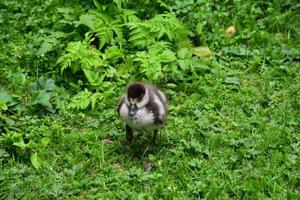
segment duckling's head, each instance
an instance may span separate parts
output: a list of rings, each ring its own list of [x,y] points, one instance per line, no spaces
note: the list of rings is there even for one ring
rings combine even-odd
[[[142,100],[142,99],[145,95],[146,94],[146,90],[145,86],[141,83],[135,82],[137,83],[133,83],[128,86],[127,93],[128,100],[130,101],[130,100],[138,102],[138,101]]]
[[[143,83],[135,82],[131,84],[130,84],[127,89],[127,104],[129,108],[130,113],[132,114],[136,113],[136,111],[144,106],[148,103],[149,99],[148,93],[146,87]]]

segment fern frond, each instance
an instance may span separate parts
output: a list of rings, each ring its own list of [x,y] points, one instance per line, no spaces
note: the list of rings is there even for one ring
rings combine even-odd
[[[96,15],[90,14],[84,14],[79,17],[79,21],[77,22],[77,26],[80,25],[84,25],[88,27],[89,27],[89,29],[93,30],[91,31],[95,30],[96,22]]]
[[[168,64],[172,63],[176,60],[176,56],[174,52],[169,49],[169,43],[165,42],[158,42],[148,48],[148,52],[144,51],[138,52],[133,60],[140,63],[140,69],[141,71],[147,78],[155,81],[160,79],[163,77],[163,73],[164,69]]]
[[[78,93],[71,98],[71,102],[69,103],[67,107],[70,109],[75,109],[82,110],[87,109],[90,105],[92,110],[95,109],[96,103],[102,100],[103,99],[103,95],[102,94],[97,92],[95,93],[90,92],[89,90],[85,89],[85,90]]]
[[[86,89],[85,90],[78,93],[72,97],[71,101],[67,107],[72,109],[76,108],[77,109],[85,109],[89,106],[91,101],[90,100],[91,95],[92,97],[92,93]]]
[[[122,10],[122,14],[117,16],[122,22],[126,24],[126,23],[133,22],[141,22],[141,20],[136,16],[137,12],[133,10],[123,9]]]
[[[105,50],[105,54],[103,55],[105,55],[107,59],[111,59],[112,61],[112,59],[117,60],[119,58],[124,58],[125,54],[124,55],[124,50],[116,46],[112,46],[110,47]]]
[[[88,80],[90,85],[95,88],[97,88],[101,86],[105,77],[105,75],[103,71],[100,75],[100,72],[98,71],[86,69],[84,70],[83,70],[85,75]]]
[[[67,68],[71,68],[72,71],[75,72],[81,69],[91,69],[105,64],[105,61],[101,59],[101,52],[100,52],[96,49],[91,47],[90,44],[92,40],[91,36],[87,34],[85,40],[81,41],[74,42],[70,42],[67,47],[64,54],[58,58],[57,63],[61,65],[61,72],[62,72]]]
[[[91,31],[95,33],[98,38],[99,38],[100,42],[99,49],[103,48],[104,45],[108,44],[115,45],[116,41],[120,42],[123,37],[123,32],[121,24],[122,24],[120,19],[118,18],[113,18],[110,16],[103,13],[100,13],[95,11],[91,11],[89,14],[83,15],[80,18],[80,22],[79,20],[78,24],[83,24],[87,26],[91,29]]]
[[[113,1],[116,5],[119,10],[123,9],[122,8],[122,4],[123,5],[129,0],[113,0]]]
[[[144,48],[151,45],[155,43],[155,36],[154,38],[151,34],[150,36],[150,28],[147,26],[142,22],[130,22],[132,23],[127,23],[127,25],[131,31],[130,33],[130,37],[129,41],[133,43],[134,45],[135,46]]]
[[[129,28],[131,30],[130,35],[130,40],[135,46],[144,47],[154,44],[156,41],[161,39],[165,37],[168,41],[172,41],[186,38],[188,34],[188,30],[184,27],[174,14],[168,13],[170,14],[165,14],[157,15],[153,18],[143,22],[139,21],[132,22],[126,24]]]

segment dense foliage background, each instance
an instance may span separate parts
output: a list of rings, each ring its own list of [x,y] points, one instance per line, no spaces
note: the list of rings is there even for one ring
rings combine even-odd
[[[203,199],[299,199],[300,173],[300,137],[299,133],[300,105],[300,75],[299,70],[300,48],[300,32],[299,2],[291,0],[257,1],[253,0],[242,1],[238,0],[215,1],[201,0],[136,1],[122,0],[104,1],[54,0],[1,0],[0,6],[0,199]],[[125,143],[124,128],[115,111],[116,104],[127,83],[135,80],[142,80],[155,83],[165,91],[170,101],[168,124],[161,131],[156,147],[148,147],[150,134],[139,134],[131,146]]]

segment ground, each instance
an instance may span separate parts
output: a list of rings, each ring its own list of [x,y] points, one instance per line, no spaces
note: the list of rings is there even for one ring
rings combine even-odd
[[[4,0],[0,5],[1,42],[0,49],[0,135],[0,199],[300,199],[300,193],[300,137],[299,133],[300,105],[300,77],[299,4],[295,1],[281,1],[259,2],[251,0],[239,1],[159,1],[131,3],[125,0],[100,3],[96,1],[84,3],[74,0],[67,3],[59,0],[33,1],[19,1]],[[169,113],[167,123],[159,132],[155,146],[150,145],[151,133],[135,132],[135,138],[131,144],[126,143],[125,128],[116,111],[116,105],[127,84],[134,80],[144,80],[158,85],[169,98]]]

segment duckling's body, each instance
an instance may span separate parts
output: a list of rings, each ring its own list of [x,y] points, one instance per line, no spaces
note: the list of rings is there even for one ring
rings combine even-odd
[[[167,99],[164,93],[155,86],[147,84],[136,82],[129,85],[126,92],[121,99],[118,105],[118,110],[119,114],[126,124],[126,128],[127,140],[131,141],[133,137],[132,129],[141,130],[153,131],[154,135],[153,140],[155,140],[157,130],[163,126],[166,120],[167,116]]]

